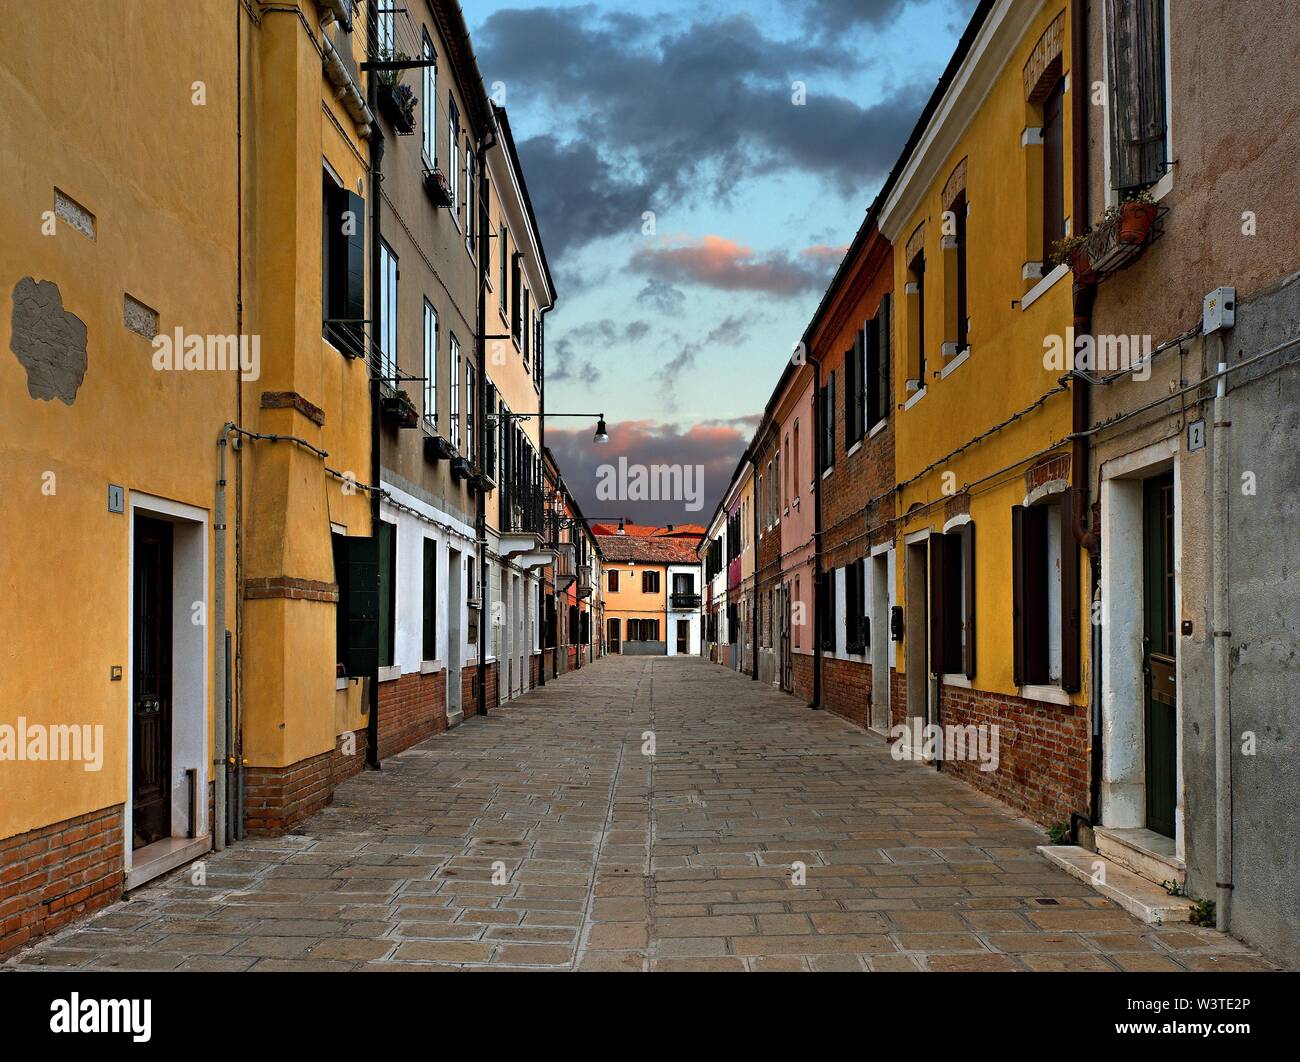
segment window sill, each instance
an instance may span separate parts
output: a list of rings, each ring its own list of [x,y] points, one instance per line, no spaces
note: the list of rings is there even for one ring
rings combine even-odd
[[[378,680],[380,683],[399,680],[402,674],[402,670],[400,665],[392,665],[378,667]]]
[[[868,440],[874,437],[884,430],[888,422],[887,418],[882,418],[873,425],[869,430],[867,436]]]
[[[433,660],[425,660],[421,662],[420,672],[422,675],[436,673],[444,669],[444,662],[435,659]]]
[[[1049,290],[1064,276],[1070,272],[1069,264],[1063,263],[1054,268],[1033,286],[1022,298],[1020,304],[1021,311],[1023,312]]]
[[[1071,704],[1071,695],[1065,691],[1058,685],[1022,685],[1019,689],[1019,696],[1024,699],[1066,706]]]
[[[347,689],[351,680],[346,676],[336,677],[336,691],[342,691]]]
[[[926,388],[922,385],[905,403],[903,408],[905,412],[910,409],[926,395]]]
[[[971,680],[963,673],[944,673],[939,677],[943,685],[951,686],[968,689],[972,688]]]
[[[962,364],[969,359],[971,348],[968,344],[946,364],[939,374],[941,379],[945,379]]]
[[[860,450],[862,446],[862,441],[860,438],[853,446],[846,451],[845,456],[846,458],[851,456]]]
[[[834,466],[833,464],[828,467],[821,472],[821,477],[824,481],[834,470]]]

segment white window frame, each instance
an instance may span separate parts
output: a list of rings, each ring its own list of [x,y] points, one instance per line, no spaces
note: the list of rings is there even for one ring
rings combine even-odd
[[[453,96],[449,95],[449,171],[448,175],[451,199],[451,217],[459,227],[460,190],[459,173],[459,148],[460,128],[459,113]]]
[[[461,364],[460,345],[455,333],[449,333],[451,375],[450,406],[450,438],[454,447],[459,451],[461,434],[460,427],[460,386]]]
[[[423,383],[424,403],[424,415],[426,423],[436,427],[437,419],[437,364],[438,342],[438,316],[436,310],[426,297],[424,303],[423,334],[424,356],[424,379]]]
[[[426,30],[422,30],[423,57],[428,63],[422,70],[422,151],[425,164],[430,169],[435,168],[437,160],[436,147],[436,54]]]
[[[380,374],[384,383],[396,387],[397,378],[397,318],[398,296],[398,259],[387,243],[381,239],[380,258],[380,301],[382,308],[380,335]]]

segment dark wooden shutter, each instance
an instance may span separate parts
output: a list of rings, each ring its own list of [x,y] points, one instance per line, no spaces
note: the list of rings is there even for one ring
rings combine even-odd
[[[835,451],[834,443],[835,429],[835,374],[832,370],[827,381],[825,408],[826,423],[824,436],[826,449],[825,458],[825,468],[833,467]]]
[[[365,200],[354,192],[331,184],[327,191],[327,211],[329,228],[326,255],[329,271],[326,287],[328,304],[324,317],[331,320],[349,322],[332,326],[329,331],[332,340],[352,356],[360,356],[364,351],[361,339],[365,314],[365,271],[366,265]]]
[[[965,601],[965,633],[963,657],[963,670],[968,679],[974,679],[976,663],[975,646],[976,642],[975,555],[975,526],[973,522],[968,522],[961,528],[961,551]]]
[[[945,535],[933,533],[929,535],[930,593],[930,669],[933,674],[944,674],[947,670],[944,630],[947,624],[945,594]]]
[[[1048,506],[1031,506],[1024,511],[1021,545],[1022,569],[1020,573],[1023,625],[1022,681],[1027,684],[1043,684],[1049,680],[1048,642],[1048,589],[1047,528]]]
[[[1013,635],[1013,683],[1019,686],[1024,685],[1025,621],[1024,584],[1023,568],[1024,562],[1024,525],[1025,507],[1014,505],[1011,512],[1012,544],[1012,581],[1013,603],[1012,615]]]
[[[436,567],[437,541],[426,537],[423,541],[423,604],[422,631],[422,659],[427,660],[437,659],[436,627],[437,597]]]
[[[333,539],[336,582],[339,586],[337,634],[337,660],[343,667],[343,674],[350,677],[375,677],[378,666],[379,602],[377,538],[370,537],[334,535]]]
[[[880,353],[880,323],[878,317],[868,322],[864,330],[864,349],[863,368],[865,377],[864,394],[864,430],[869,430],[879,421],[880,391],[879,363]]]
[[[1042,262],[1048,264],[1055,243],[1064,237],[1064,216],[1065,212],[1064,187],[1064,111],[1063,78],[1051,91],[1044,103],[1042,190],[1043,218],[1043,241]]]
[[[1075,496],[1075,488],[1066,488],[1059,507],[1061,555],[1061,616],[1062,688],[1068,692],[1076,692],[1081,688],[1080,585],[1079,545],[1073,533],[1073,519]]]
[[[855,436],[856,418],[854,407],[857,391],[857,384],[859,373],[859,362],[861,350],[861,334],[855,336],[854,347],[844,352],[843,359],[845,413],[844,418],[844,446],[846,453],[857,440]]]
[[[379,666],[390,666],[394,663],[395,644],[396,525],[382,521],[379,526],[378,544],[379,598],[379,629],[378,646]]]
[[[1111,96],[1110,106],[1111,178],[1113,186],[1121,192],[1145,187],[1159,180],[1166,171],[1166,115],[1164,37],[1164,0],[1107,0],[1108,49]]]
[[[879,421],[888,417],[892,404],[890,385],[892,350],[892,293],[886,293],[882,298],[877,314],[877,381],[878,403],[875,409],[875,416]]]

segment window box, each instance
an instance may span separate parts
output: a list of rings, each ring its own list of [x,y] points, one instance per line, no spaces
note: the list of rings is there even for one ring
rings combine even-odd
[[[424,454],[427,459],[435,463],[440,460],[445,460],[454,456],[455,451],[448,440],[437,434],[428,434],[423,438]]]
[[[378,87],[378,99],[379,107],[398,135],[412,135],[415,131],[416,122],[415,113],[418,100],[411,88],[403,83],[386,84],[381,82]]]
[[[471,467],[467,459],[461,456],[458,456],[451,460],[450,468],[451,474],[454,480],[462,481],[471,479],[473,472]]]
[[[423,184],[426,194],[435,208],[442,207],[451,207],[453,203],[453,198],[450,186],[446,176],[439,168],[435,167],[424,171]]]
[[[415,428],[419,426],[420,415],[409,395],[405,390],[400,390],[395,393],[384,395],[381,399],[381,414],[397,426],[404,429]]]
[[[1148,241],[1157,215],[1157,209],[1154,203],[1135,200],[1122,203],[1119,214],[1118,225],[1120,242],[1131,245],[1142,245]]]

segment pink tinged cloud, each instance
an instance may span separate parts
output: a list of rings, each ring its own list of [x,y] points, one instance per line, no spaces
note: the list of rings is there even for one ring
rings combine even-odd
[[[817,246],[805,249],[796,258],[780,251],[759,255],[753,249],[721,236],[706,235],[697,241],[683,241],[640,249],[633,256],[629,267],[634,271],[675,283],[692,283],[725,291],[754,291],[780,296],[790,296],[818,288],[825,282],[827,266],[838,262],[842,249],[830,255],[834,249]]]

